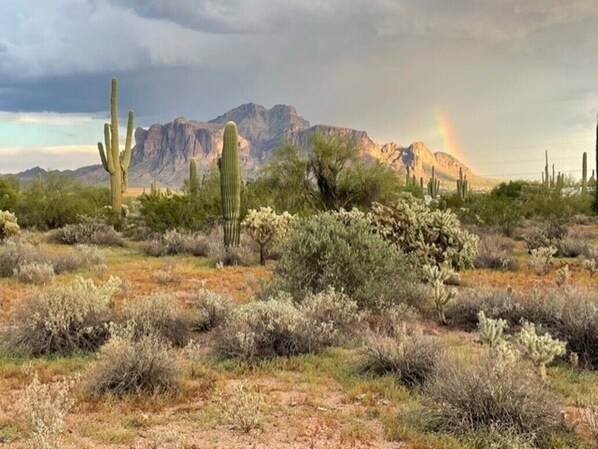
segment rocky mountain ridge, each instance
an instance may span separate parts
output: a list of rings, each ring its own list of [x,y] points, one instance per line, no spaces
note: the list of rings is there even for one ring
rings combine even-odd
[[[423,142],[415,142],[407,146],[402,146],[394,142],[380,144],[372,140],[366,131],[327,125],[312,125],[291,106],[277,105],[269,109],[257,104],[249,103],[240,106],[208,122],[195,121],[180,117],[168,123],[151,125],[148,129],[140,128],[135,129],[135,145],[133,149],[128,184],[133,187],[147,187],[154,178],[163,186],[180,187],[187,176],[189,159],[196,158],[199,168],[204,170],[216,162],[221,152],[224,127],[228,121],[236,121],[239,132],[240,156],[245,176],[254,176],[282,142],[286,140],[309,151],[310,137],[316,132],[328,135],[345,135],[353,139],[361,149],[364,159],[376,159],[390,165],[397,171],[405,172],[408,165],[412,174],[427,181],[431,174],[432,166],[436,167],[435,172],[444,187],[453,189],[461,167],[474,188],[485,188],[495,183],[476,175],[460,161],[445,153],[431,151]],[[89,183],[102,183],[108,180],[107,174],[100,165],[83,167],[73,172],[78,179]]]

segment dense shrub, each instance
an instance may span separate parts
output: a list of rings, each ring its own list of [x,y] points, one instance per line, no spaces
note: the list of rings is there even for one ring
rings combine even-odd
[[[29,428],[30,443],[33,449],[58,449],[63,447],[62,436],[65,430],[65,416],[74,403],[71,391],[71,386],[68,381],[53,382],[52,384],[42,384],[36,372],[34,372],[32,381],[23,389],[17,407],[26,420]]]
[[[422,201],[410,196],[405,196],[388,206],[377,203],[373,204],[373,220],[375,228],[380,235],[397,246],[403,253],[414,254],[421,266],[429,264],[436,265],[449,264],[456,270],[472,267],[476,255],[478,238],[463,229],[456,215],[450,211],[432,210]]]
[[[433,411],[435,421],[440,429],[459,434],[464,432],[482,430],[492,427],[507,431],[513,431],[536,438],[546,438],[557,426],[559,418],[559,406],[544,384],[524,368],[515,363],[508,363],[496,357],[484,356],[478,360],[445,360],[439,364],[436,372],[431,378],[425,388],[429,405]]]
[[[480,239],[478,247],[478,253],[474,263],[476,268],[484,268],[500,270],[517,270],[517,261],[512,257],[513,247],[513,242],[507,238],[497,234],[484,234]]]
[[[19,233],[20,228],[17,222],[17,217],[13,213],[6,211],[0,210],[0,243],[9,238]]]
[[[55,229],[63,227],[68,224],[81,222],[81,217],[88,216],[98,216],[104,213],[104,208],[110,204],[110,193],[108,188],[83,185],[66,175],[55,172],[50,172],[45,180],[40,179],[35,182],[27,189],[22,192],[19,202],[16,207],[16,212],[22,227],[35,227],[39,229]]]
[[[304,305],[296,305],[288,295],[281,293],[279,296],[266,301],[256,301],[234,309],[226,323],[219,329],[217,336],[217,346],[222,353],[230,357],[236,357],[246,360],[252,360],[316,352],[337,342],[340,335],[339,331],[349,325],[348,320],[354,321],[357,317],[346,312],[356,309],[356,304],[350,301],[344,295],[330,299],[327,293],[308,297]]]
[[[111,336],[107,343],[100,349],[99,360],[90,367],[87,376],[87,389],[93,393],[109,393],[120,396],[134,393],[157,394],[172,392],[178,388],[180,371],[177,362],[176,355],[160,337],[152,334],[134,338],[135,331],[129,326],[115,330],[113,325],[111,332]]]
[[[176,346],[183,346],[188,342],[190,327],[190,318],[184,311],[175,298],[167,295],[153,294],[125,301],[122,312],[124,319],[135,323],[135,332],[137,337],[153,334],[170,343]]]
[[[397,328],[390,335],[370,332],[365,337],[362,350],[364,358],[363,366],[367,370],[379,375],[391,373],[396,377],[397,381],[408,386],[413,385],[423,385],[435,370],[441,351],[441,346],[437,339],[423,335],[422,330],[416,327],[408,328],[405,324],[402,328]]]
[[[212,251],[210,242],[206,237],[199,234],[180,233],[175,229],[168,231],[161,235],[154,238],[148,242],[142,245],[142,249],[145,254],[155,257],[188,253],[197,256],[207,257]]]
[[[370,223],[364,219],[355,220],[350,226],[344,224],[331,213],[322,213],[317,215],[298,220],[289,236],[282,245],[283,255],[275,266],[274,284],[280,289],[299,299],[310,293],[318,292],[330,287],[343,291],[363,308],[377,308],[387,303],[400,302],[403,291],[414,281],[407,264],[407,259],[390,244],[371,232]]]
[[[197,303],[199,310],[198,317],[196,323],[196,328],[201,331],[208,331],[218,327],[225,323],[234,307],[234,303],[231,298],[203,288],[198,291]]]
[[[106,223],[103,219],[96,217],[82,217],[80,223],[73,224],[69,224],[55,231],[54,238],[58,242],[71,245],[83,244],[94,245],[121,246],[125,243],[119,233],[115,231],[114,227]]]
[[[67,252],[49,252],[46,247],[39,245],[33,245],[29,243],[20,241],[14,242],[10,241],[5,244],[0,246],[0,277],[9,277],[18,272],[20,266],[33,264],[42,265],[46,264],[51,266],[56,274],[72,271],[85,267],[90,267],[104,263],[104,259],[101,253],[94,247],[90,247],[82,245],[78,246],[75,250],[71,250]]]
[[[591,243],[591,237],[584,233],[574,231],[570,233],[556,244],[557,250],[557,255],[560,257],[578,257],[580,256],[589,259],[598,259],[598,245]]]
[[[54,279],[55,273],[52,265],[48,263],[40,263],[33,262],[20,265],[18,269],[16,269],[14,274],[17,279],[22,282],[31,284],[40,285],[51,283]]]
[[[112,296],[119,290],[120,280],[113,278],[98,287],[90,280],[79,277],[70,283],[42,292],[38,292],[28,299],[17,313],[14,325],[8,336],[9,347],[17,352],[36,356],[50,354],[67,354],[77,350],[93,350],[100,346],[107,337],[106,324],[109,320],[109,308]]]
[[[506,319],[511,326],[516,327],[524,320],[540,325],[554,337],[567,342],[567,349],[571,352],[577,354],[582,365],[590,367],[598,367],[598,296],[592,291],[570,288],[538,292],[530,294],[485,289],[477,291],[470,290],[462,293],[456,302],[448,308],[447,315],[450,321],[472,329],[477,321],[477,313],[482,310],[488,317]]]

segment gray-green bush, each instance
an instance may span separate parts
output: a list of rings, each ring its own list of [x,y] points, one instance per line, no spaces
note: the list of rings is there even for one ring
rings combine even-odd
[[[103,284],[97,286],[91,281],[79,277],[68,284],[55,287],[44,292],[38,292],[29,298],[17,312],[14,323],[7,336],[8,347],[15,352],[35,356],[51,354],[68,354],[78,350],[94,350],[104,343],[108,335],[106,325],[111,319],[110,306],[112,297],[119,289],[121,283],[119,279],[112,278]]]
[[[298,301],[310,293],[316,293],[331,287],[346,294],[358,303],[361,308],[379,308],[390,303],[400,302],[414,279],[405,256],[390,244],[372,232],[368,219],[357,219],[347,226],[332,213],[326,212],[306,218],[298,219],[288,237],[282,244],[283,255],[276,265],[273,282],[276,288],[289,293]]]

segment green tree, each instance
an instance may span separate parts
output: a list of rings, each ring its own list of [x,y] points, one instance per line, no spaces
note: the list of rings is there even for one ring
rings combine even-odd
[[[20,184],[18,178],[14,177],[4,177],[0,179],[0,210],[5,210],[14,211],[17,204],[19,200],[20,192]]]

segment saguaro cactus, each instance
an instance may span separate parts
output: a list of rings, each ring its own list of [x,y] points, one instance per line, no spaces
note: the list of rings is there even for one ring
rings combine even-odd
[[[587,153],[585,152],[583,153],[582,162],[582,177],[581,186],[582,196],[586,197],[587,191]]]
[[[594,180],[595,186],[596,204],[595,202],[596,213],[598,214],[598,123],[597,121],[596,136],[596,169],[595,176]]]
[[[469,184],[466,175],[463,175],[463,171],[462,167],[460,167],[459,174],[459,180],[457,180],[457,190],[459,198],[463,201],[464,201],[468,198],[469,190]]]
[[[196,158],[191,158],[189,166],[189,182],[188,186],[189,194],[191,201],[197,200],[199,196],[200,184],[197,168]]]
[[[221,197],[223,218],[224,242],[225,247],[235,247],[239,245],[240,241],[240,203],[241,181],[241,173],[238,148],[238,137],[236,124],[233,122],[228,122],[225,126],[223,148],[222,155],[218,163],[220,171],[221,187]]]
[[[545,187],[549,187],[550,180],[549,173],[549,169],[548,152],[549,151],[545,150],[545,158],[546,162],[544,172],[543,182],[545,186]]]
[[[133,111],[129,111],[128,115],[126,139],[124,151],[121,153],[120,148],[118,122],[118,114],[117,81],[114,77],[111,84],[111,96],[110,100],[111,108],[111,123],[104,124],[104,129],[105,151],[102,143],[98,141],[98,149],[103,167],[110,175],[110,179],[112,203],[112,210],[115,217],[117,226],[120,226],[122,222],[122,203],[123,193],[126,191],[128,182],[128,170],[131,158],[131,150],[133,127],[134,115]]]
[[[432,175],[429,181],[428,182],[428,193],[432,198],[436,198],[438,194],[440,186],[440,180],[436,179],[435,174],[435,168],[433,165],[432,170]]]

